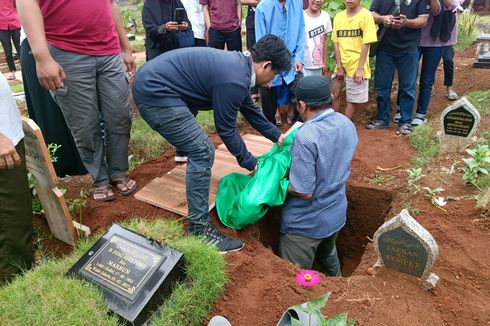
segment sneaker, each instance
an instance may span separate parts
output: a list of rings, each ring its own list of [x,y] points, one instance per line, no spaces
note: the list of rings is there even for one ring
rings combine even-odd
[[[184,163],[188,162],[188,157],[185,155],[175,155],[175,159],[174,157],[175,162],[180,163]]]
[[[219,232],[214,226],[211,225],[207,227],[202,235],[205,237],[208,244],[216,246],[220,252],[225,253],[229,252],[238,251],[244,247],[244,243],[243,241],[231,238]]]
[[[373,121],[368,123],[366,126],[367,129],[384,129],[389,128],[389,123],[387,123],[381,120],[375,120]]]
[[[400,125],[399,129],[399,133],[403,135],[410,135],[412,131],[412,127],[410,123],[404,123]]]

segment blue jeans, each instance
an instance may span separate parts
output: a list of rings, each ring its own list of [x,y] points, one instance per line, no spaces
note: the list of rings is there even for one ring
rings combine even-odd
[[[188,214],[187,218],[189,223],[188,230],[191,234],[201,234],[206,227],[210,222],[208,201],[211,173],[211,168],[214,162],[214,146],[210,139],[197,122],[192,112],[186,106],[170,107],[154,107],[139,103],[135,99],[142,117],[148,124],[153,129],[161,135],[175,147],[177,151],[187,154],[188,160],[186,171],[186,194],[188,206]]]
[[[432,91],[432,87],[434,83],[436,71],[444,51],[444,47],[420,47],[420,51],[422,59],[422,66],[420,75],[419,90],[417,109],[416,113],[418,117],[425,118],[426,113],[427,113]]]
[[[416,91],[416,84],[419,56],[419,49],[416,48],[409,52],[402,54],[392,54],[380,49],[377,54],[376,60],[375,81],[375,87],[377,94],[377,119],[389,124],[390,120],[391,98],[391,92],[395,69],[398,71],[399,89],[400,98],[399,99],[401,114],[400,124],[407,123],[411,123]]]

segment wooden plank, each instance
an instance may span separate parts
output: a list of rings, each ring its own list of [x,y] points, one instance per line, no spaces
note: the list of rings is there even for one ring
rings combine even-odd
[[[176,166],[173,170],[162,176],[155,179],[136,193],[134,198],[148,203],[183,216],[187,215],[187,205],[185,193],[185,178],[186,164]],[[209,210],[215,207],[215,199],[220,179],[233,172],[248,174],[249,171],[239,166],[234,156],[233,156],[222,143],[215,152],[215,158],[212,170],[209,193]],[[272,142],[261,136],[253,135],[244,135],[243,138],[247,147],[252,154],[259,156],[270,150],[273,144]]]
[[[63,195],[57,187],[57,178],[43,137],[40,128],[30,119],[23,117],[22,120],[25,136],[26,160],[27,167],[36,180],[36,188],[38,196],[44,210],[47,221],[53,236],[62,241],[71,245],[76,245],[77,234],[75,229]]]

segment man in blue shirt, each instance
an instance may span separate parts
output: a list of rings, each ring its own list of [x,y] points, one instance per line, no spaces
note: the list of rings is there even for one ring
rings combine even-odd
[[[264,114],[270,122],[275,123],[275,117],[278,93],[278,89],[283,88],[288,88],[291,93],[290,103],[294,106],[295,116],[291,117],[294,123],[297,119],[295,89],[297,81],[304,75],[302,74],[304,59],[305,35],[305,28],[302,3],[294,0],[261,0],[257,6],[255,16],[255,30],[256,38],[259,39],[266,34],[273,34],[278,36],[285,42],[287,47],[291,54],[291,64],[293,69],[276,75],[270,84],[270,87],[262,87],[260,91],[262,107]]]
[[[283,41],[274,35],[266,35],[250,49],[250,55],[234,51],[226,51],[210,48],[185,48],[167,52],[146,63],[138,70],[133,85],[133,96],[143,118],[147,123],[180,151],[188,155],[188,163],[186,171],[186,192],[188,207],[188,229],[191,234],[203,236],[223,252],[238,250],[243,247],[243,242],[229,238],[218,232],[210,222],[208,205],[211,170],[214,159],[214,145],[196,121],[192,111],[205,110],[213,110],[216,131],[228,149],[236,158],[240,166],[251,171],[256,170],[257,160],[247,149],[237,130],[236,123],[238,110],[251,125],[263,135],[274,142],[280,143],[284,137],[276,127],[266,119],[260,109],[254,105],[249,92],[251,86],[268,84],[277,73],[290,69],[290,55]]]
[[[279,255],[283,258],[299,265],[304,269],[311,269],[315,257],[322,272],[331,276],[340,276],[340,267],[335,244],[337,233],[345,224],[347,206],[346,185],[350,170],[350,164],[358,140],[355,127],[349,119],[331,108],[332,98],[329,80],[321,76],[308,76],[299,81],[297,87],[298,111],[305,122],[299,129],[291,146],[290,183],[288,189],[288,195],[282,209],[281,231],[279,250]]]

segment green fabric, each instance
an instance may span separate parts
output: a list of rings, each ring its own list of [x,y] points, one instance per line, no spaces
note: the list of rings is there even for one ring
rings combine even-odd
[[[298,129],[295,129],[287,136],[280,147],[275,144],[271,150],[258,158],[258,164],[256,173],[253,177],[239,173],[232,173],[222,178],[219,184],[218,191],[216,198],[216,207],[219,218],[224,225],[234,229],[241,229],[248,225],[256,222],[263,217],[270,207],[282,205],[285,200],[289,183],[288,176],[291,162],[290,147]]]

